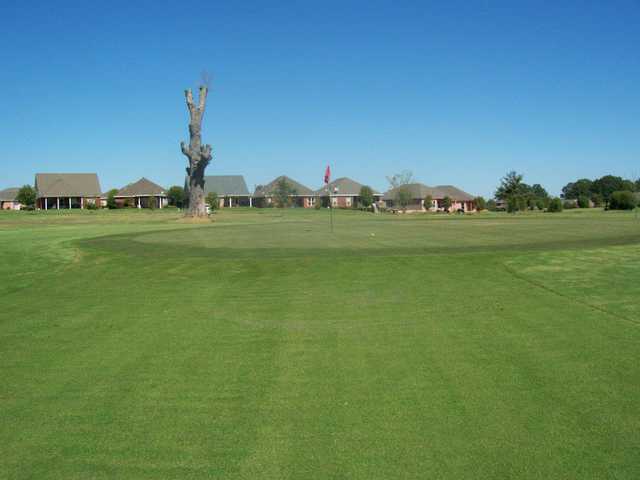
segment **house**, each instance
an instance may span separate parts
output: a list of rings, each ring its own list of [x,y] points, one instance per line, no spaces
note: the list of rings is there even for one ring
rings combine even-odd
[[[20,189],[18,188],[8,188],[0,191],[0,210],[20,210],[21,205],[16,199],[17,196]]]
[[[432,187],[427,186],[421,183],[413,183],[394,188],[388,191],[384,194],[383,199],[387,205],[393,208],[398,208],[398,195],[401,189],[408,190],[410,199],[409,204],[404,208],[408,211],[444,211],[443,203],[444,199],[448,197],[451,201],[451,205],[448,211],[457,211],[470,212],[476,210],[474,197],[452,185],[443,185]],[[432,206],[424,206],[424,200],[427,196],[431,196],[432,200]]]
[[[116,203],[119,207],[125,207],[148,208],[152,206],[155,208],[161,208],[166,207],[168,202],[167,193],[165,189],[159,185],[143,177],[143,178],[120,189],[114,196]]]
[[[287,184],[291,192],[288,196],[291,205],[306,208],[310,208],[315,206],[316,196],[312,190],[298,182],[286,176],[282,175],[265,185],[261,185],[257,186],[253,196],[257,206],[270,206],[276,203],[276,194],[278,185],[283,181]]]
[[[40,209],[60,209],[83,208],[88,204],[92,204],[99,205],[101,194],[100,186],[97,174],[93,173],[38,173],[35,177],[35,188],[37,192],[36,206]]]
[[[347,177],[341,177],[315,191],[315,196],[325,199],[331,198],[331,207],[344,208],[349,208],[357,206],[360,202],[360,191],[363,185]],[[380,200],[383,195],[373,189],[374,202]]]
[[[217,175],[213,176],[204,176],[204,190],[205,196],[212,192],[217,194],[219,201],[219,207],[247,206],[252,207],[252,198],[246,184],[244,177],[241,175]]]

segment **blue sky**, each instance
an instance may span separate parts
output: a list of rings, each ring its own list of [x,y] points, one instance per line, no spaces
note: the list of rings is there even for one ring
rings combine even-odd
[[[386,189],[385,176],[407,169],[424,184],[454,184],[474,194],[490,195],[506,170],[523,172],[528,183],[540,183],[556,194],[567,181],[611,173],[629,177],[640,176],[640,9],[639,1],[583,2],[455,2],[349,1],[329,2],[100,2],[5,2],[0,3],[0,188],[32,182],[34,172],[98,171],[103,189],[118,187],[144,176],[164,185],[182,184],[185,162],[178,145],[188,137],[183,88],[196,86],[203,68],[214,76],[204,127],[204,139],[214,147],[214,159],[207,174],[244,174],[250,188],[284,173],[312,187],[319,187],[327,162],[335,177],[348,176],[379,189]]]

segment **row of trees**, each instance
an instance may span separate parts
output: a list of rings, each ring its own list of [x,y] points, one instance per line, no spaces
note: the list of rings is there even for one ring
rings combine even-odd
[[[495,198],[506,204],[507,211],[513,212],[536,208],[541,210],[554,211],[559,211],[563,208],[586,208],[603,206],[608,209],[634,209],[637,204],[637,197],[636,192],[640,192],[640,180],[636,181],[627,180],[617,176],[610,175],[604,176],[595,180],[583,179],[568,183],[562,190],[562,198],[551,198],[548,193],[540,184],[528,185],[523,180],[523,175],[511,170],[502,178],[500,184],[495,193]]]
[[[608,175],[592,180],[584,178],[569,183],[562,188],[562,198],[570,200],[574,200],[582,207],[590,203],[596,206],[605,206],[605,208],[611,208],[618,209],[622,207],[631,208],[635,208],[630,206],[629,199],[634,200],[633,193],[640,192],[640,179],[635,181],[623,178],[619,176]]]

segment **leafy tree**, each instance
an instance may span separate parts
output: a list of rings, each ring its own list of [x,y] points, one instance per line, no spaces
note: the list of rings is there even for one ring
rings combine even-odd
[[[575,182],[571,182],[566,185],[562,188],[562,197],[566,199],[577,199],[581,196],[585,196],[589,197],[592,193],[593,189],[593,181],[589,179],[584,178],[578,180]]]
[[[605,206],[608,206],[612,193],[618,191],[625,191],[625,186],[629,187],[622,178],[618,176],[607,175],[593,181],[592,192],[595,193],[600,194],[603,198]]]
[[[360,202],[362,206],[367,208],[371,206],[374,201],[373,190],[368,186],[362,186],[359,193]]]
[[[296,194],[295,188],[288,183],[285,178],[280,178],[276,184],[274,191],[274,198],[278,207],[281,208],[288,206],[290,203],[290,196]]]
[[[547,207],[548,203],[543,199],[539,198],[535,200],[535,208],[537,208],[539,210],[543,210]]]
[[[548,212],[561,212],[563,209],[562,199],[555,197],[549,202],[547,209]]]
[[[30,185],[25,185],[20,188],[18,192],[16,197],[16,201],[28,208],[33,209],[35,205],[37,194],[35,189]]]
[[[484,198],[485,197],[479,196],[474,199],[474,202],[477,210],[480,211],[485,210],[487,207],[487,203]]]
[[[185,194],[184,188],[180,186],[175,185],[175,186],[170,187],[167,193],[168,203],[169,205],[174,206],[178,208],[182,208],[184,206]]]
[[[517,207],[519,211],[526,211],[530,205],[529,202],[530,197],[529,197],[525,195],[520,195],[515,197],[517,202]]]
[[[509,171],[501,180],[501,182],[495,193],[495,197],[500,200],[507,200],[513,196],[523,194],[525,189],[522,181],[524,176],[514,171]]]
[[[633,192],[629,191],[617,191],[612,193],[609,204],[609,208],[617,210],[633,210],[637,205],[637,201]]]
[[[399,206],[404,210],[406,210],[407,206],[411,203],[412,197],[411,193],[409,189],[401,186],[397,192],[396,196]]]
[[[563,208],[566,209],[575,209],[577,206],[577,202],[572,200],[565,200],[563,203]]]
[[[219,207],[219,200],[218,196],[216,192],[211,192],[206,196],[205,200],[207,205],[209,206],[210,212],[212,212],[218,209]]]
[[[449,196],[445,196],[443,199],[442,204],[443,209],[447,212],[449,212],[450,208],[451,208],[452,202],[451,198]]]
[[[110,209],[117,209],[118,207],[115,197],[118,191],[117,189],[112,189],[108,191],[107,200],[107,208]]]
[[[540,198],[541,199],[549,198],[549,195],[545,188],[544,188],[539,184],[535,184],[530,187],[530,192],[536,199]]]
[[[588,196],[584,195],[580,195],[577,199],[577,204],[579,208],[589,208],[590,206],[590,201]]]
[[[386,178],[390,185],[391,189],[398,188],[398,187],[412,183],[414,181],[413,177],[413,173],[409,170],[405,170],[401,172],[392,176],[387,176]]]
[[[491,199],[487,201],[486,206],[487,210],[492,211],[496,211],[497,207],[496,201],[493,199]]]
[[[428,210],[429,210],[432,208],[433,204],[433,199],[432,195],[426,195],[424,199],[424,208]]]
[[[510,196],[507,200],[507,212],[510,213],[514,213],[518,211],[519,210],[519,206],[518,197],[514,196]]]

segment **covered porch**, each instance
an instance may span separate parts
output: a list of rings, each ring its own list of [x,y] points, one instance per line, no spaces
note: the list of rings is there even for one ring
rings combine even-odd
[[[96,199],[92,198],[90,199],[83,197],[45,197],[37,199],[37,208],[46,210],[53,209],[81,209],[85,208],[87,204],[91,203],[95,204]]]

